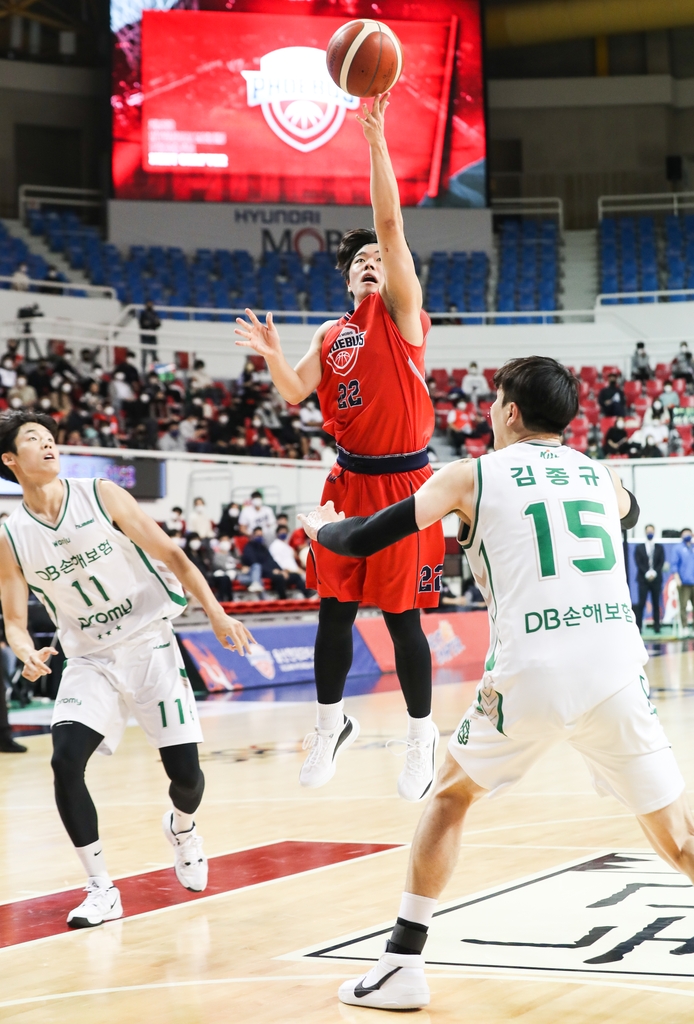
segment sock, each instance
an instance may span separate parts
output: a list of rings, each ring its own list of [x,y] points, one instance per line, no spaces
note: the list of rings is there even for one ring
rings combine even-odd
[[[339,702],[330,704],[322,704],[317,702],[317,730],[330,732],[334,731],[342,722],[344,718],[343,706],[344,702],[341,699]]]
[[[193,814],[187,814],[173,807],[173,818],[172,829],[175,835],[184,832],[189,832],[195,825]]]
[[[435,899],[405,892],[402,896],[398,917],[392,934],[386,945],[386,952],[402,955],[421,955],[427,936],[429,926],[437,903]]]
[[[98,881],[101,886],[105,888],[109,887],[113,884],[106,868],[102,844],[100,840],[97,841],[81,848],[75,847],[76,852],[87,874],[90,881]]]
[[[431,713],[425,717],[421,718],[413,718],[408,715],[408,729],[407,738],[411,740],[419,739],[420,740],[428,740],[433,732],[433,723]]]

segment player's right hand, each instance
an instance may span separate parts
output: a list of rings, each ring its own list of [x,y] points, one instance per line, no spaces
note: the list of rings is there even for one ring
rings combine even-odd
[[[22,672],[22,676],[32,683],[42,676],[50,674],[51,669],[46,663],[51,657],[58,654],[57,650],[51,647],[44,647],[30,654],[24,664],[24,668]]]
[[[337,513],[332,499],[322,506],[318,506],[306,516],[299,514],[297,518],[307,535],[311,540],[316,540],[318,531],[325,525],[343,520],[346,517],[344,512]]]
[[[238,347],[249,347],[264,357],[281,354],[281,347],[280,338],[273,321],[272,312],[267,312],[265,325],[260,321],[250,308],[246,308],[245,312],[250,320],[250,324],[239,316],[236,321],[239,326],[233,332],[244,340],[234,342]]]

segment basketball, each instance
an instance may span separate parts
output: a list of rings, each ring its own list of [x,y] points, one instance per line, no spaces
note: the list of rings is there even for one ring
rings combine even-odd
[[[389,27],[381,22],[368,19],[359,19],[348,22],[335,32],[328,45],[326,53],[327,68],[332,80],[347,94],[360,97],[370,97],[386,92],[396,84],[401,74],[403,65],[403,53],[399,39]]]

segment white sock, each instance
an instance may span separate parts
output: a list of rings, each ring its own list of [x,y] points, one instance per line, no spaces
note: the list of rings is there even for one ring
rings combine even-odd
[[[175,835],[184,832],[188,832],[195,826],[194,816],[191,814],[186,814],[173,806],[173,820],[172,829]]]
[[[428,740],[432,734],[433,726],[432,716],[431,713],[423,718],[413,718],[408,715],[408,729],[407,738],[412,740],[416,739],[423,740]]]
[[[113,884],[106,868],[102,844],[100,840],[97,841],[87,846],[75,849],[78,856],[87,874],[90,881],[96,881],[105,888],[109,887]]]
[[[438,901],[435,899],[404,892],[402,896],[399,910],[398,917],[405,920],[428,928],[430,924]]]
[[[332,732],[342,723],[344,716],[343,708],[344,704],[343,699],[338,702],[331,704],[322,704],[317,702],[317,726],[318,730],[323,731]]]

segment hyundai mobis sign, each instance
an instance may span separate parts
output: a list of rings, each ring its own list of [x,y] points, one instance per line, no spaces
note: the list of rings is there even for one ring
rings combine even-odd
[[[361,101],[337,88],[326,71],[325,51],[332,34],[346,21],[361,15],[374,17],[372,5],[361,0],[334,0],[326,17],[322,2],[288,2],[196,0],[197,10],[165,10],[165,0],[155,9],[145,9],[136,25],[117,23],[113,68],[113,178],[115,198],[200,200],[232,202],[366,206],[370,203],[368,149],[356,117]],[[478,0],[415,0],[407,5],[407,20],[402,20],[402,3],[383,0],[378,13],[396,32],[405,50],[404,74],[391,96],[386,129],[403,205],[415,206],[429,199],[432,187],[442,205],[485,206],[483,163],[486,151]],[[146,1],[132,0],[133,18]]]

